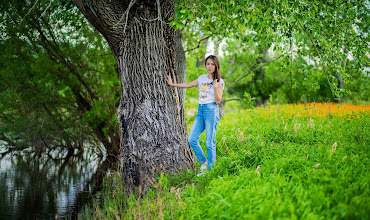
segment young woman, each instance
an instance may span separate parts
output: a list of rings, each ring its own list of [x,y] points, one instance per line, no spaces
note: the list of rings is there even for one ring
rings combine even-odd
[[[211,169],[216,160],[216,141],[215,141],[218,122],[219,122],[219,108],[218,104],[220,104],[222,98],[222,94],[225,84],[220,75],[220,66],[218,58],[215,55],[211,55],[206,58],[205,63],[206,69],[208,73],[200,76],[194,81],[187,83],[173,83],[170,75],[167,80],[168,84],[171,86],[183,88],[190,88],[199,85],[198,111],[189,136],[189,143],[201,164],[200,171],[197,176],[203,175],[206,168]],[[199,143],[199,137],[204,130],[206,130],[206,139],[207,159]]]

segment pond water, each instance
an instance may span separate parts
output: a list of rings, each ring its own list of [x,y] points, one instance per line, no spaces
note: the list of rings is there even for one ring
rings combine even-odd
[[[88,197],[92,196],[92,183],[90,179],[103,159],[86,151],[78,157],[74,155],[67,160],[63,159],[55,159],[46,156],[42,158],[35,159],[30,155],[26,153],[14,154],[9,154],[0,159],[0,219],[63,219],[66,217],[74,219]],[[66,157],[64,155],[59,155],[60,158]]]

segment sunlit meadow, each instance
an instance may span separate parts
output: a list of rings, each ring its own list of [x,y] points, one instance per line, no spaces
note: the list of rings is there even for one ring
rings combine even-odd
[[[154,188],[145,195],[135,195],[125,198],[122,192],[122,185],[117,174],[107,178],[101,204],[85,210],[80,218],[113,219],[298,219],[368,219],[370,212],[370,163],[370,106],[326,103],[307,103],[305,104],[273,105],[262,108],[241,110],[226,114],[220,122],[217,135],[217,162],[215,167],[203,177],[195,177],[196,170],[183,173],[175,177],[160,175]],[[201,145],[205,148],[205,142],[201,139]]]

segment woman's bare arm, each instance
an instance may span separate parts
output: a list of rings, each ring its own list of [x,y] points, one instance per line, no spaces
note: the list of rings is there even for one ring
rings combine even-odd
[[[182,88],[190,88],[196,86],[198,86],[198,79],[195,80],[191,82],[187,83],[173,83],[172,80],[171,76],[168,76],[167,81],[167,82],[170,86]]]
[[[218,84],[217,80],[215,80],[213,81],[214,89],[214,96],[216,104],[220,104],[220,103],[222,99],[222,95],[224,87],[224,84],[220,86],[218,86]]]

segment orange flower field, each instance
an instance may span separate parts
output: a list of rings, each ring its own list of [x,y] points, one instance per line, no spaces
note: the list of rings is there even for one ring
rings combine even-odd
[[[253,111],[262,117],[260,118],[271,117],[291,118],[298,117],[296,118],[307,117],[317,118],[332,117],[338,117],[343,118],[347,120],[360,119],[366,117],[370,117],[370,105],[366,106],[362,105],[340,104],[334,103],[305,103],[303,104],[295,104],[273,105],[268,107],[262,108],[255,108]],[[246,110],[251,112],[251,109]]]

